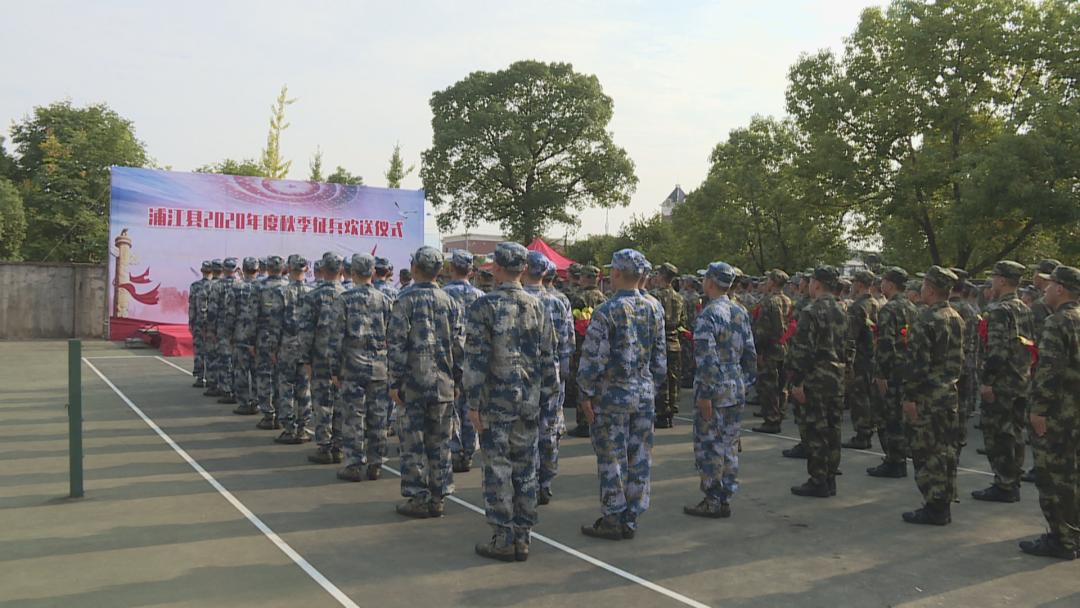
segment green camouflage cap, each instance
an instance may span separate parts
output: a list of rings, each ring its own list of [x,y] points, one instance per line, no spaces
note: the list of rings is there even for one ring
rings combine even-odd
[[[259,265],[259,261],[257,258],[249,256],[244,258],[242,264],[243,271],[246,272],[252,273],[257,271]]]
[[[852,278],[853,281],[868,286],[872,285],[877,277],[873,272],[863,269],[855,272]]]
[[[949,269],[946,269],[936,265],[932,265],[922,276],[930,283],[940,289],[952,290],[954,286],[959,280],[956,274]]]
[[[1051,273],[1049,280],[1059,284],[1074,295],[1080,295],[1080,269],[1063,265],[1059,265]]]
[[[909,276],[906,270],[897,266],[888,268],[882,275],[882,278],[891,282],[898,287],[902,288],[906,285]]]
[[[219,272],[223,270],[223,261],[220,259],[213,259],[211,262],[212,269],[216,272]]]
[[[581,273],[582,265],[578,263],[574,263],[569,266],[568,270],[568,274],[573,277],[579,277]]]
[[[281,271],[284,265],[284,261],[282,257],[277,255],[272,255],[267,257],[266,266],[267,270],[271,271],[276,273]]]
[[[593,265],[587,265],[580,268],[580,276],[593,278],[598,276],[600,273],[600,269]]]
[[[780,269],[773,269],[767,274],[767,278],[772,281],[781,285],[786,284],[791,278],[787,273]]]
[[[370,276],[374,273],[375,265],[375,257],[367,253],[356,253],[351,257],[350,268],[352,273],[364,277]]]
[[[212,262],[209,260],[204,260],[201,264],[201,272],[211,272],[213,269]]]
[[[302,271],[306,269],[308,265],[307,259],[303,256],[299,254],[291,254],[288,258],[287,262],[289,270],[292,272]]]
[[[235,271],[239,265],[237,258],[233,257],[226,257],[223,262],[223,269],[230,273]]]
[[[961,268],[953,267],[948,269],[954,273],[957,277],[959,281],[964,281],[969,278],[970,274],[965,270]]]
[[[678,276],[679,272],[677,267],[669,262],[665,262],[658,267],[658,271],[663,275],[669,278],[673,278]]]
[[[828,265],[824,265],[816,267],[812,272],[813,278],[828,286],[832,287],[836,286],[839,278],[839,272],[834,266]]]
[[[327,271],[336,273],[342,266],[342,258],[334,252],[325,252],[321,259],[321,267]]]
[[[906,291],[910,291],[921,292],[921,281],[915,279],[911,279],[906,282],[905,289]]]
[[[1019,280],[1023,277],[1027,269],[1023,265],[1011,260],[1003,260],[994,264],[992,272],[992,276],[1000,276],[1008,279]]]
[[[1028,267],[1035,270],[1036,270],[1038,275],[1045,279],[1049,279],[1054,270],[1059,266],[1061,266],[1061,262],[1054,259],[1043,259],[1035,265]]]

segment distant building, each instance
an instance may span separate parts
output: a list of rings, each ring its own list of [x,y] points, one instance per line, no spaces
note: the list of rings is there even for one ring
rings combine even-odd
[[[674,208],[682,204],[686,198],[686,193],[682,190],[680,185],[676,184],[672,192],[661,202],[661,214],[663,219],[670,219],[672,215]]]
[[[467,233],[463,234],[448,235],[442,238],[442,249],[445,254],[457,249],[463,249],[475,255],[480,255],[489,256],[494,253],[497,244],[505,240],[504,235],[480,234],[474,234]]]

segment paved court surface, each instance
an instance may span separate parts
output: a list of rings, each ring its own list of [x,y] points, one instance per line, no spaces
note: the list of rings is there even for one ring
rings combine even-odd
[[[778,451],[793,444],[790,425],[784,437],[744,434],[741,486],[729,520],[704,520],[683,516],[681,506],[699,500],[688,423],[656,433],[652,504],[634,541],[612,542],[582,537],[577,528],[599,516],[595,461],[586,439],[566,439],[553,504],[542,508],[537,540],[528,563],[502,564],[474,556],[472,545],[490,536],[481,516],[471,510],[481,503],[479,470],[457,476],[457,499],[442,520],[408,520],[394,513],[399,484],[389,472],[381,481],[352,484],[336,481],[333,468],[307,464],[308,446],[273,445],[274,432],[256,430],[254,417],[239,417],[191,387],[190,359],[159,359],[149,350],[129,350],[107,343],[85,343],[83,372],[86,458],[86,498],[67,500],[66,342],[0,342],[0,561],[0,606],[410,606],[905,606],[1080,606],[1080,561],[1067,563],[1021,555],[1015,543],[1044,531],[1034,487],[1025,484],[1019,505],[988,504],[966,499],[954,506],[954,524],[941,529],[901,523],[900,512],[920,505],[914,481],[871,479],[862,472],[880,459],[873,451],[844,450],[838,497],[827,500],[793,497],[787,489],[805,479],[804,462],[782,458]],[[963,496],[988,483],[987,463],[971,449],[981,441],[976,430],[958,481]]]

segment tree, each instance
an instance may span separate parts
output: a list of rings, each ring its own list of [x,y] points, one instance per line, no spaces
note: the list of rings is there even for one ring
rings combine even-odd
[[[689,268],[700,268],[719,259],[761,275],[774,267],[791,271],[822,262],[839,263],[848,252],[843,239],[843,211],[818,198],[817,187],[799,173],[800,139],[791,122],[755,116],[749,126],[732,130],[726,140],[715,147],[710,157],[711,167],[703,184],[688,195],[685,203],[675,208],[672,219],[672,233],[679,236],[671,256]]]
[[[581,264],[591,264],[599,266],[610,262],[612,254],[622,248],[620,239],[616,236],[610,235],[591,235],[582,239],[578,239],[567,247],[567,256]]]
[[[22,198],[18,190],[10,180],[0,176],[0,259],[11,261],[22,260],[21,247],[25,238],[27,227]]]
[[[349,185],[363,185],[363,178],[358,175],[353,175],[341,166],[337,166],[334,172],[326,178],[326,182]]]
[[[406,170],[400,152],[400,144],[396,143],[391,157],[389,167],[385,175],[387,180],[388,188],[400,188],[402,180],[410,174],[415,171],[415,165],[410,165]]]
[[[144,144],[136,138],[133,124],[102,103],[76,108],[68,100],[34,108],[33,113],[11,127],[15,156],[14,181],[21,192],[28,228],[21,252],[24,259],[45,261],[102,262],[107,255],[108,215],[110,191],[109,166],[145,167],[148,159]]]
[[[287,93],[287,85],[283,85],[275,103],[271,108],[270,126],[267,138],[267,144],[262,154],[261,163],[265,175],[273,179],[286,179],[291,166],[291,161],[282,160],[280,146],[281,133],[290,126],[285,120],[285,113],[286,107],[295,103],[297,99],[289,99]]]
[[[421,178],[428,198],[438,211],[437,223],[444,231],[460,225],[470,229],[483,220],[499,224],[511,239],[526,242],[544,233],[554,223],[578,225],[577,212],[585,208],[626,206],[637,185],[633,164],[625,150],[614,145],[608,127],[614,107],[595,76],[576,73],[570,64],[520,61],[499,72],[476,72],[431,97],[433,146],[422,154]]]
[[[920,269],[932,263],[982,270],[1003,257],[1025,254],[1045,231],[1057,231],[1080,221],[1075,168],[1060,129],[1075,125],[1075,108],[1078,5],[1064,0],[1051,0],[1037,5],[1024,0],[894,0],[886,10],[867,8],[839,58],[828,51],[802,57],[789,72],[788,108],[809,144],[804,169],[816,173],[841,205],[863,220],[863,228],[881,235],[886,259]]]
[[[14,177],[16,168],[15,161],[8,153],[4,145],[4,137],[0,135],[0,178],[6,178],[11,179]]]
[[[243,159],[239,161],[227,158],[220,162],[201,166],[195,169],[195,172],[223,174],[241,176],[268,177],[263,167],[260,162],[253,159]]]
[[[324,181],[322,173],[322,155],[321,148],[318,147],[309,164],[310,172],[308,181],[315,182],[320,182]]]

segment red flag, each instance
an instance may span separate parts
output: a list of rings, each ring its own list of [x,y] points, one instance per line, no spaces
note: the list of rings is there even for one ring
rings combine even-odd
[[[797,320],[793,318],[789,321],[787,329],[778,342],[782,345],[786,344],[795,334],[797,329]]]
[[[978,327],[978,334],[984,345],[988,343],[988,319],[980,319]]]
[[[578,319],[574,321],[575,330],[578,335],[585,336],[586,334],[587,328],[590,322],[590,319]]]
[[[752,309],[751,313],[752,319],[753,321],[757,321],[759,318],[761,313],[761,309],[760,306],[756,306]]]
[[[1037,344],[1032,340],[1021,335],[1019,338],[1021,342],[1029,352],[1031,361],[1031,367],[1033,371],[1036,366],[1039,358],[1039,350]]]
[[[137,302],[148,305],[157,305],[159,298],[158,289],[159,291],[160,284],[156,286],[148,292],[140,294],[135,291],[135,287],[129,283],[125,283],[118,286],[129,293]]]
[[[151,280],[149,276],[150,272],[149,267],[142,274],[138,275],[130,276],[129,281],[134,284],[148,284]]]

